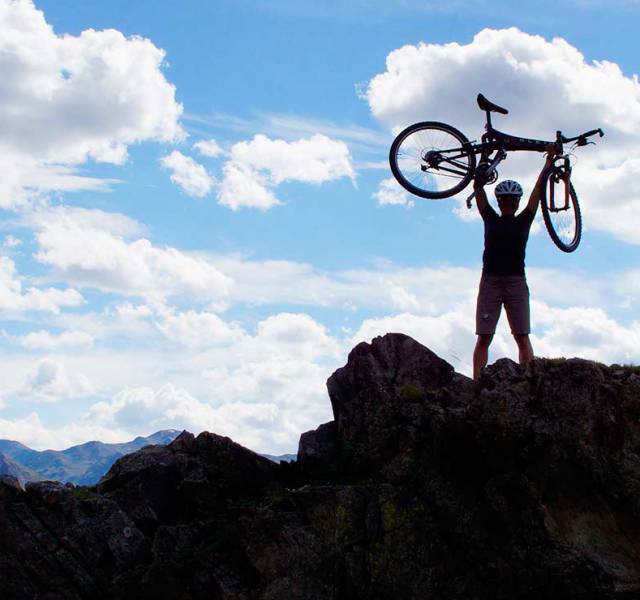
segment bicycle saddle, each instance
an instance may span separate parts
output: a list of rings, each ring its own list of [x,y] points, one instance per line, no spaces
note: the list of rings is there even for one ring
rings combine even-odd
[[[485,98],[483,94],[479,93],[477,97],[477,103],[481,110],[486,111],[493,112],[497,112],[503,114],[508,114],[508,110],[497,105],[491,102]]]

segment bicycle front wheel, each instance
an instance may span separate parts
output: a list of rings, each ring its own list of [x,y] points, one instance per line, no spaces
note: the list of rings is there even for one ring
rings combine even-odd
[[[569,253],[576,250],[581,240],[582,226],[581,214],[576,192],[570,180],[564,177],[562,168],[552,167],[547,173],[541,199],[541,205],[544,222],[551,239],[560,250]]]
[[[450,197],[464,189],[472,179],[475,171],[476,159],[468,139],[459,131],[448,124],[437,122],[420,122],[405,128],[393,141],[389,156],[391,171],[398,182],[407,190],[413,194],[424,198],[435,199]]]

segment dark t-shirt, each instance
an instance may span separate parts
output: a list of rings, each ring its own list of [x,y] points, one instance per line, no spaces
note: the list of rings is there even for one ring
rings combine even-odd
[[[481,213],[485,230],[484,235],[483,274],[504,276],[525,275],[525,251],[530,229],[534,216],[527,207],[517,216],[500,216],[488,203],[486,207]]]

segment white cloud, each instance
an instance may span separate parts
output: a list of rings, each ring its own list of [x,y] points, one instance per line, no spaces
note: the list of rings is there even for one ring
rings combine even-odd
[[[4,239],[2,245],[3,247],[8,248],[14,248],[22,244],[22,241],[12,235],[7,235]]]
[[[59,450],[92,440],[98,440],[109,443],[114,443],[132,440],[131,434],[123,430],[119,430],[114,427],[105,427],[86,420],[69,423],[61,427],[51,427],[42,422],[37,412],[32,412],[25,416],[15,419],[6,419],[0,418],[0,438],[16,440],[36,450],[55,449]],[[145,435],[152,432],[144,430]]]
[[[259,355],[275,357],[282,356],[311,359],[321,357],[337,356],[339,348],[335,340],[330,337],[325,327],[308,315],[303,313],[279,313],[269,317],[258,323],[257,332],[253,342],[259,349]]]
[[[187,347],[177,355],[174,351],[169,355],[159,351],[155,354],[152,371],[154,380],[170,378],[174,381],[156,387],[142,386],[122,390],[109,401],[96,403],[90,410],[91,419],[104,426],[111,425],[134,432],[144,424],[151,428],[186,428],[197,431],[205,429],[226,435],[257,450],[291,450],[296,444],[300,433],[331,417],[324,383],[326,378],[342,359],[340,343],[329,335],[322,325],[306,314],[281,313],[260,321],[254,336],[210,314],[190,311],[165,320],[167,334]]]
[[[223,167],[224,177],[218,195],[219,203],[235,210],[241,207],[251,207],[266,210],[280,203],[271,190],[283,182],[298,181],[319,185],[325,182],[345,177],[356,180],[349,150],[344,142],[338,141],[321,134],[317,134],[309,138],[290,142],[283,140],[273,140],[263,135],[256,135],[252,140],[237,143],[231,148],[230,159]]]
[[[281,203],[267,187],[268,183],[266,178],[245,165],[234,161],[227,161],[223,167],[223,179],[218,192],[218,200],[220,204],[235,210],[244,207],[255,208],[266,210]]]
[[[231,301],[259,304],[284,303],[293,305],[333,307],[350,310],[359,308],[411,311],[434,314],[462,297],[477,286],[480,275],[480,269],[447,266],[410,268],[382,262],[369,269],[355,269],[329,272],[320,270],[307,263],[270,260],[266,261],[248,260],[238,256],[213,256],[210,262],[223,273],[233,277],[234,284],[229,297]]]
[[[244,334],[243,330],[237,325],[227,323],[214,313],[189,310],[183,313],[166,315],[161,321],[156,322],[156,326],[168,339],[185,345],[194,347],[227,346],[239,340]]]
[[[0,138],[1,179],[0,206],[10,207],[22,201],[29,190],[94,188],[104,185],[95,179],[84,179],[65,166],[77,165],[90,159],[102,162],[121,163],[126,159],[128,145],[148,140],[171,141],[184,137],[178,121],[183,107],[175,101],[175,87],[167,82],[162,71],[164,52],[146,39],[136,36],[128,38],[118,31],[111,29],[102,31],[86,30],[77,35],[57,35],[31,0],[1,0],[0,5],[0,68],[4,82],[0,95],[0,111],[12,118],[6,119]]]
[[[640,363],[640,321],[635,321],[626,327],[614,320],[601,308],[580,306],[565,308],[558,308],[535,302],[532,310],[542,331],[533,340],[540,355],[552,356],[579,357],[607,363],[615,362],[622,363]]]
[[[357,343],[394,330],[406,333],[432,349],[462,372],[470,375],[473,346],[476,281],[466,277],[464,269],[457,272],[443,268],[441,273],[424,271],[434,299],[424,313],[389,310],[386,315],[364,319],[356,328],[356,333],[332,335],[319,321],[304,313],[277,313],[258,322],[253,333],[234,322],[228,322],[210,312],[187,311],[180,313],[164,306],[120,305],[109,312],[114,318],[156,323],[155,332],[185,346],[178,352],[162,343],[148,330],[140,347],[123,352],[119,347],[109,351],[102,342],[99,351],[65,358],[63,374],[57,364],[40,367],[30,378],[32,388],[41,388],[41,399],[50,399],[63,393],[75,394],[69,373],[85,373],[101,393],[113,394],[110,400],[94,403],[87,417],[74,419],[75,432],[112,428],[127,437],[165,427],[216,431],[259,451],[285,452],[295,448],[300,433],[332,418],[324,382],[334,369],[343,364],[348,351]],[[549,278],[549,272],[539,272],[531,283],[533,300],[534,348],[538,356],[580,355],[604,361],[640,362],[638,322],[626,327],[603,310],[586,305],[587,300],[597,301],[601,290],[588,291],[588,281],[568,280],[567,287],[577,286],[562,307],[546,302],[545,288],[535,289]],[[516,347],[503,314],[490,354],[490,362],[504,355],[516,359]],[[423,270],[408,270],[397,273],[405,295],[420,297],[420,288],[412,287],[412,280],[420,280]],[[381,273],[358,274],[370,287],[361,289],[371,294]],[[3,370],[16,371],[15,363],[4,361]],[[585,306],[576,305],[576,297],[583,295]]]
[[[207,172],[204,166],[196,162],[193,158],[186,156],[175,149],[172,153],[162,158],[161,163],[163,166],[171,171],[170,179],[186,193],[190,196],[199,197],[204,197],[210,192],[214,184],[214,180]]]
[[[95,403],[90,410],[91,419],[104,426],[113,426],[133,430],[143,427],[147,429],[185,428],[196,433],[205,430],[231,436],[236,441],[254,448],[262,443],[266,430],[273,426],[279,415],[276,404],[260,402],[254,403],[229,402],[216,407],[193,397],[188,391],[170,384],[166,384],[156,390],[148,387],[124,389],[108,402]]]
[[[386,71],[370,80],[366,95],[373,115],[394,132],[416,121],[435,120],[447,122],[462,130],[470,139],[479,137],[484,118],[474,101],[478,91],[485,91],[490,99],[510,110],[509,116],[494,115],[494,125],[503,131],[540,139],[553,139],[557,128],[569,136],[601,126],[607,133],[597,147],[579,148],[573,177],[589,227],[604,230],[629,243],[640,244],[640,221],[634,217],[640,191],[636,183],[640,170],[637,159],[632,158],[640,140],[640,83],[636,76],[627,77],[616,64],[606,60],[587,62],[582,54],[563,39],[556,38],[551,41],[512,28],[503,30],[486,29],[478,33],[469,44],[429,44],[407,45],[392,52],[387,56]],[[527,154],[513,154],[503,169],[508,176],[522,180],[527,186],[531,185],[541,165],[541,157]],[[487,81],[491,81],[491,90],[486,89]]]
[[[395,179],[396,178],[391,177],[380,182],[378,190],[373,194],[373,198],[377,200],[379,205],[405,205],[411,208],[414,204],[414,200],[410,199],[409,193],[401,187]]]
[[[348,147],[343,142],[335,140],[321,134],[316,134],[310,138],[289,142],[282,140],[272,140],[263,135],[256,135],[250,142],[240,142],[231,147],[231,158],[259,171],[268,171],[272,184],[277,185],[286,181],[299,181],[317,184],[343,177],[355,178]]]
[[[197,142],[193,144],[193,148],[197,150],[201,154],[205,156],[215,158],[224,153],[224,151],[216,141],[215,139],[210,139],[208,140],[202,140]]]
[[[52,359],[47,358],[39,362],[34,369],[27,377],[22,387],[18,390],[17,394],[28,399],[46,402],[54,402],[61,399],[88,396],[94,392],[94,387],[91,381],[85,376],[81,374],[69,373],[64,365]]]
[[[57,335],[45,330],[40,330],[17,338],[18,343],[23,347],[32,350],[52,350],[70,348],[90,348],[94,342],[94,337],[86,332],[80,331],[65,331]]]
[[[122,294],[146,297],[152,300],[160,300],[169,296],[185,296],[202,301],[213,301],[225,296],[229,290],[231,279],[221,273],[205,259],[185,253],[171,247],[156,247],[147,238],[125,239],[139,233],[129,221],[119,219],[117,214],[105,219],[106,227],[102,227],[96,219],[104,217],[106,213],[92,216],[92,211],[77,212],[60,209],[34,213],[30,218],[32,225],[36,230],[36,240],[40,249],[36,255],[37,260],[55,269],[51,276],[74,282],[81,287],[90,287]]]
[[[147,229],[143,224],[128,216],[121,213],[109,212],[98,209],[89,209],[76,206],[68,206],[62,205],[57,207],[38,209],[23,213],[19,223],[38,230],[45,225],[51,228],[72,228],[104,231],[115,236],[126,238],[137,237],[147,235]]]
[[[23,289],[24,278],[17,273],[14,261],[8,257],[0,255],[0,313],[6,318],[18,315],[26,311],[40,311],[58,313],[62,307],[74,307],[84,304],[84,299],[80,293],[71,288],[59,289],[51,287],[45,288],[30,287]]]

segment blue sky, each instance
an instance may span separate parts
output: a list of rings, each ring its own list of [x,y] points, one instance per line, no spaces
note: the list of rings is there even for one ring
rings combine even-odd
[[[602,127],[608,135],[596,146],[580,149],[574,173],[585,221],[584,239],[576,254],[563,255],[552,244],[538,219],[528,247],[527,261],[532,300],[534,350],[543,356],[582,356],[605,362],[640,362],[639,298],[640,88],[636,76],[638,2],[449,2],[290,2],[95,2],[0,0],[0,72],[8,83],[0,94],[1,209],[0,288],[1,338],[0,435],[38,447],[62,447],[91,439],[119,441],[167,427],[217,431],[264,453],[295,451],[300,433],[332,418],[324,382],[357,342],[393,330],[411,334],[468,375],[474,338],[473,309],[481,263],[482,225],[462,204],[464,197],[434,202],[408,196],[390,180],[386,153],[396,131],[416,120],[446,120],[474,139],[482,133],[483,115],[474,104],[479,91],[512,111],[494,122],[503,130],[539,138]],[[509,157],[500,172],[530,188],[541,162],[540,157]],[[490,360],[516,353],[504,321],[492,346]]]

